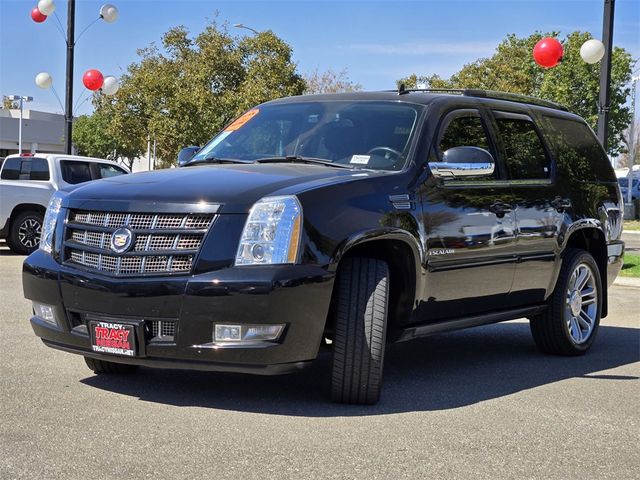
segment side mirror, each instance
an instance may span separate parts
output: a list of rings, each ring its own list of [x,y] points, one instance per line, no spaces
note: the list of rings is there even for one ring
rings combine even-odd
[[[491,153],[484,149],[478,147],[468,146],[452,147],[444,152],[442,162],[430,162],[429,166],[433,175],[440,178],[470,177],[485,176],[490,175],[494,172],[495,162]]]
[[[178,155],[178,166],[182,166],[190,160],[200,148],[199,146],[189,146],[181,149]]]

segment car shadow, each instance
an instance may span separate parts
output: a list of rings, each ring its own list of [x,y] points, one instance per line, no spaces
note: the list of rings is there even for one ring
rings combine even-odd
[[[526,322],[511,322],[429,337],[402,344],[391,345],[386,354],[385,381],[380,402],[374,406],[354,406],[331,403],[329,397],[330,371],[330,354],[322,354],[310,368],[294,374],[268,377],[236,374],[152,369],[143,367],[136,374],[115,376],[91,376],[80,381],[87,385],[112,392],[136,397],[144,401],[180,406],[190,406],[281,415],[317,417],[381,415],[404,412],[452,409],[473,404],[571,378],[584,378],[617,381],[633,380],[639,377],[597,373],[638,361],[640,356],[640,329],[602,326],[594,345],[588,354],[578,357],[562,357],[539,354],[534,345]]]

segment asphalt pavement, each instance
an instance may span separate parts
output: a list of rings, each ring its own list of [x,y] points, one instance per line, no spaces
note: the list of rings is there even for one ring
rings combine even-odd
[[[87,369],[81,357],[46,348],[34,335],[28,323],[30,304],[22,298],[20,269],[23,258],[0,248],[0,413],[0,479],[110,479],[121,478],[312,479],[351,478],[366,479],[433,478],[456,479],[637,479],[640,471],[640,289],[615,286],[610,292],[611,315],[604,320],[593,348],[586,356],[569,358],[542,355],[535,350],[526,321],[517,321],[422,339],[389,347],[381,403],[372,407],[336,405],[328,401],[329,357],[322,357],[308,370],[286,376],[268,377],[145,369],[128,376],[97,377]]]

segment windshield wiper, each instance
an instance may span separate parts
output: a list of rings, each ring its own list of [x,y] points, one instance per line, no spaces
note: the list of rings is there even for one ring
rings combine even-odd
[[[192,160],[182,165],[182,167],[190,166],[208,163],[224,164],[229,163],[237,163],[246,164],[253,163],[253,161],[242,160],[236,159],[224,159],[215,157],[206,157],[198,159]]]
[[[301,156],[295,155],[290,156],[268,157],[255,160],[255,163],[304,163],[325,165],[326,166],[340,168],[353,169],[354,167],[350,165],[335,163],[325,159],[310,157]]]

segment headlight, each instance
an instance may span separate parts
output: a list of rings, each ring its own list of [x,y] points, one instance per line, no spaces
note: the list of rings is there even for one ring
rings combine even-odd
[[[243,230],[234,265],[277,264],[295,263],[297,260],[301,233],[302,217],[302,208],[296,196],[275,196],[262,198],[252,208]]]
[[[51,253],[52,247],[52,241],[55,230],[58,215],[60,211],[63,198],[66,196],[66,193],[56,191],[51,198],[45,214],[40,242],[40,248],[46,252]]]

